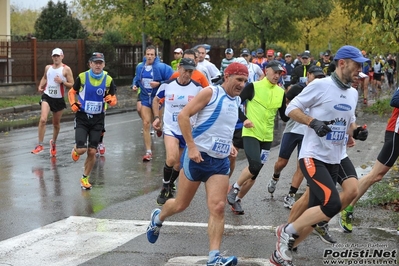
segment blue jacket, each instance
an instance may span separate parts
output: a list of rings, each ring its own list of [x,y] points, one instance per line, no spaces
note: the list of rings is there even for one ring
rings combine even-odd
[[[172,75],[174,72],[172,68],[168,65],[160,61],[159,57],[156,57],[152,66],[153,68],[153,80],[162,83],[167,80],[169,80]],[[133,80],[133,85],[140,87],[142,91],[144,88],[142,83],[141,82],[141,74],[146,62],[146,58],[144,58],[142,63],[139,63],[136,67],[136,74]]]

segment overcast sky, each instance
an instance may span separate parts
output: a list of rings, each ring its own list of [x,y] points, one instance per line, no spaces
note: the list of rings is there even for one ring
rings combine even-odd
[[[36,9],[40,9],[46,6],[49,1],[50,0],[10,0],[10,4],[16,6],[20,8],[26,9],[30,9],[34,10]],[[66,0],[67,4],[68,3],[72,2],[72,0]],[[57,3],[59,1],[57,0],[51,0],[55,3]],[[63,0],[62,1],[59,2],[63,2]]]

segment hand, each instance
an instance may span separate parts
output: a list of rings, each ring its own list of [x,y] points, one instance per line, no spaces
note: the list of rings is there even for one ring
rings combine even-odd
[[[80,110],[81,104],[80,102],[75,102],[75,103],[71,105],[71,109],[74,113]]]
[[[104,99],[104,101],[108,103],[109,104],[111,105],[109,106],[115,106],[117,104],[117,100],[116,95],[107,95]]]
[[[243,122],[243,126],[246,128],[253,128],[254,126],[252,122],[248,119],[247,119]]]
[[[138,87],[134,85],[133,84],[132,89],[133,91],[137,91],[138,89]]]
[[[161,122],[159,118],[155,118],[152,124],[152,125],[155,130],[159,131],[161,128],[160,126]]]
[[[193,161],[197,163],[201,163],[200,162],[204,161],[201,155],[201,154],[196,147],[192,147],[194,148],[188,148],[188,157]]]
[[[332,131],[330,127],[329,127],[326,125],[332,123],[329,121],[322,121],[315,119],[314,119],[309,123],[309,127],[311,127],[316,133],[319,137],[323,137],[328,134],[327,133]]]
[[[367,139],[368,135],[368,131],[366,127],[367,126],[358,126],[353,132],[353,138],[356,139],[360,140],[361,141],[365,141]]]
[[[230,155],[229,156],[234,158],[237,157],[238,153],[237,149],[233,146],[231,148]]]
[[[63,83],[63,79],[57,75],[54,79],[55,82],[60,84]]]

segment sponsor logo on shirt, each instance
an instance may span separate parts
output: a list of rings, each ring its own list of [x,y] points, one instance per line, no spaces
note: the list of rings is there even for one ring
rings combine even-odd
[[[352,109],[352,107],[350,105],[346,104],[338,104],[334,106],[334,110],[335,109],[339,111],[348,111]]]

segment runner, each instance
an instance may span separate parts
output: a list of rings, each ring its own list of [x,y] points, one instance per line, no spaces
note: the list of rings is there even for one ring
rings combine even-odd
[[[63,111],[66,107],[65,101],[64,99],[65,87],[71,87],[73,84],[73,75],[70,67],[62,63],[64,56],[63,51],[59,48],[57,48],[52,51],[52,56],[53,64],[45,66],[44,74],[39,84],[38,89],[39,92],[43,93],[40,101],[41,109],[41,114],[38,129],[38,143],[35,148],[31,153],[36,154],[41,153],[44,149],[43,144],[47,121],[50,110],[53,115],[52,121],[53,127],[53,136],[50,142],[50,155],[53,157],[57,156],[56,143],[60,129],[60,123]]]

